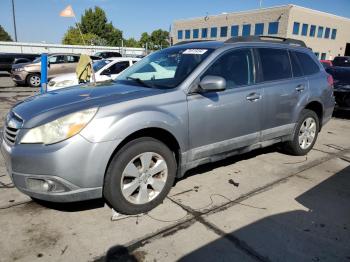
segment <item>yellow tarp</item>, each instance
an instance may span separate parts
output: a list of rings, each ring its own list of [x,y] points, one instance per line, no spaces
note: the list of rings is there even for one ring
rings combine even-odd
[[[84,82],[90,82],[90,78],[92,74],[92,69],[91,67],[92,61],[90,57],[90,56],[83,54],[80,57],[78,64],[76,68],[76,72],[78,79],[79,83]]]

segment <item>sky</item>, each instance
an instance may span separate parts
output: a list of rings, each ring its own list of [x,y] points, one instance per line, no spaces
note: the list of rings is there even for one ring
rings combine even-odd
[[[18,42],[35,42],[60,43],[66,30],[75,23],[74,18],[63,18],[58,15],[69,3],[73,8],[79,20],[84,10],[91,7],[98,6],[105,10],[108,20],[112,22],[114,26],[122,30],[125,38],[133,37],[138,39],[142,32],[151,32],[156,29],[168,30],[173,21],[178,19],[205,16],[206,14],[213,15],[225,12],[230,12],[241,11],[259,8],[259,0],[173,0],[171,1],[151,0],[52,0],[14,0],[15,4]],[[294,4],[350,18],[350,0],[262,0],[262,7],[268,7],[289,4]],[[11,0],[0,0],[0,23],[13,38],[14,33],[12,15]]]

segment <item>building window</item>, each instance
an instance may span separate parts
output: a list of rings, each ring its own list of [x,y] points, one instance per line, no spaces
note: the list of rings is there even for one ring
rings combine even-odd
[[[194,39],[198,39],[199,37],[199,29],[193,29],[193,37]]]
[[[202,28],[202,38],[207,38],[208,34],[208,29],[206,28]]]
[[[316,52],[314,53],[317,58],[319,58],[319,52]]]
[[[326,60],[326,53],[322,53],[321,56],[321,60]]]
[[[268,34],[278,34],[279,24],[279,22],[271,22],[269,23]]]
[[[299,33],[299,31],[300,23],[296,22],[294,22],[293,29],[293,33],[294,35],[298,35]]]
[[[185,30],[185,39],[190,39],[191,35],[191,30]]]
[[[327,27],[325,30],[325,33],[324,38],[329,39],[330,35],[330,28]]]
[[[183,31],[182,30],[178,30],[178,38],[179,40],[183,39]]]
[[[211,38],[216,38],[217,36],[217,29],[218,28],[214,27],[210,29],[212,30],[211,31],[210,34]]]
[[[309,36],[311,37],[315,37],[316,30],[316,26],[315,25],[311,25],[310,27],[310,31]]]
[[[302,26],[302,30],[301,35],[303,36],[307,36],[308,28],[308,24],[303,24]]]
[[[320,26],[319,25],[318,30],[317,37],[320,38],[324,37],[323,36],[324,27]]]
[[[242,36],[250,36],[251,29],[251,25],[249,24],[245,24],[244,26],[243,24]]]
[[[226,26],[222,27],[220,29],[220,37],[227,37],[227,35],[228,27]]]
[[[337,29],[332,29],[331,38],[332,39],[336,39]]]
[[[259,23],[255,24],[255,35],[263,35],[264,31],[264,23]]]
[[[237,37],[239,34],[239,26],[238,25],[235,25],[231,26],[231,36],[233,37]]]

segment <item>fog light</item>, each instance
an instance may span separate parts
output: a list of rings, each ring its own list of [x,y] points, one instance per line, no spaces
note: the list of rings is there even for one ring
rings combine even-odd
[[[64,191],[64,188],[55,182],[51,180],[41,179],[32,178],[28,178],[26,181],[27,189],[28,189],[35,192],[40,192],[44,193],[53,192],[60,192]]]

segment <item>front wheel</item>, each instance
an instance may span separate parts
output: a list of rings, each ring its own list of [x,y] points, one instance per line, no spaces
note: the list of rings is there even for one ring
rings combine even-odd
[[[285,143],[285,147],[286,151],[294,155],[300,156],[305,155],[312,149],[317,139],[318,134],[319,130],[319,119],[316,113],[312,110],[304,109],[301,114],[301,116],[296,126],[295,131],[293,135],[293,140]]]
[[[39,87],[41,83],[41,78],[39,74],[32,74],[27,77],[27,84],[32,87]]]
[[[175,178],[177,165],[173,152],[163,143],[155,139],[148,137],[144,137],[132,141],[123,146],[113,158],[107,171],[104,184],[104,196],[113,209],[120,213],[132,215],[147,212],[154,208],[162,202],[170,190]]]

